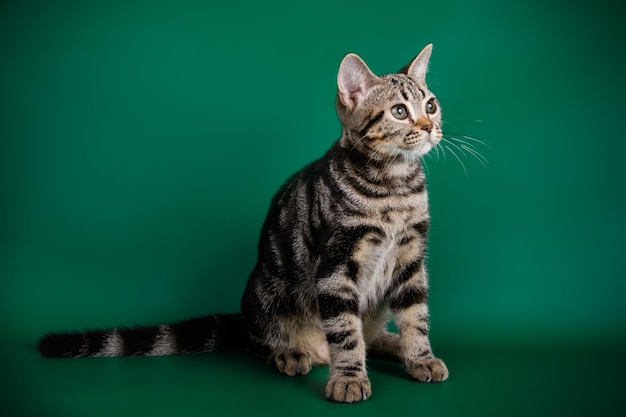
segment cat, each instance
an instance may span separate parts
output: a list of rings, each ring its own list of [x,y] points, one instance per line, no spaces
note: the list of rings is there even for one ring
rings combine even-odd
[[[95,331],[54,333],[46,335],[39,342],[39,352],[46,357],[90,357],[144,355],[150,356],[213,351],[245,351],[272,364],[279,372],[292,376],[307,374],[313,366],[330,365],[330,373],[324,394],[329,400],[348,403],[366,400],[372,392],[366,369],[366,354],[400,361],[411,378],[424,382],[439,382],[449,378],[445,363],[433,355],[428,335],[427,276],[425,259],[429,220],[426,180],[421,158],[442,140],[441,106],[426,84],[425,77],[432,50],[430,43],[399,73],[375,76],[358,54],[348,54],[342,60],[337,77],[338,92],[336,106],[343,134],[323,156],[292,176],[274,196],[261,232],[257,262],[250,276],[242,298],[240,314],[217,314],[171,324]],[[387,324],[393,316],[399,333],[388,332]]]

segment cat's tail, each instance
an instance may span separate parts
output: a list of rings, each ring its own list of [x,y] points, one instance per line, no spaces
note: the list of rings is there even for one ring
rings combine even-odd
[[[107,330],[90,330],[82,332],[67,332],[46,334],[39,342],[38,349],[43,356],[50,357],[68,357],[72,358],[87,357],[142,356],[161,356],[188,353],[220,351],[243,351],[245,347],[245,327],[243,318],[241,314],[217,314],[169,324],[165,324],[154,326],[140,326],[129,328],[119,328]]]

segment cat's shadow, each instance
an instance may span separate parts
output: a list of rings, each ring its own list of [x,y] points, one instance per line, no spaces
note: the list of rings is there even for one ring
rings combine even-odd
[[[243,352],[236,353],[212,352],[199,354],[185,355],[181,360],[188,364],[189,369],[195,372],[204,372],[204,370],[212,370],[212,375],[219,375],[220,385],[230,386],[234,389],[240,387],[243,379],[247,386],[253,386],[258,390],[262,387],[268,387],[263,393],[267,396],[280,396],[296,387],[297,391],[306,391],[306,396],[315,393],[323,396],[330,369],[326,366],[313,368],[310,373],[304,376],[297,376],[293,377],[284,375],[275,370],[272,366],[265,362],[254,358]],[[215,372],[215,369],[228,369],[227,374],[223,372]]]
[[[283,401],[286,394],[295,401],[299,398],[314,398],[323,399],[325,390],[329,375],[329,366],[322,366],[313,368],[310,373],[304,376],[298,376],[292,377],[281,374],[270,365],[260,360],[253,358],[246,353],[235,353],[214,352],[181,356],[177,360],[176,369],[185,368],[184,372],[199,373],[203,379],[208,375],[214,379],[219,386],[234,390],[241,389],[253,389],[257,392],[262,391],[266,404]],[[367,362],[368,373],[373,386],[383,388],[391,381],[411,381],[404,371],[401,363],[377,358],[369,358]],[[183,361],[182,367],[178,361]],[[197,381],[194,377],[190,381]]]
[[[367,366],[371,374],[379,374],[392,377],[399,378],[409,378],[403,368],[403,365],[399,362],[389,360],[385,359],[375,358],[368,358],[367,362]]]

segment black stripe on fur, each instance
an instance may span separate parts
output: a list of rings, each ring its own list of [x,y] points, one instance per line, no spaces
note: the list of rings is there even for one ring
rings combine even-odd
[[[347,330],[335,332],[330,332],[326,334],[327,340],[329,344],[341,344],[349,337],[353,335],[353,333],[354,333],[352,329]]]
[[[321,316],[322,320],[325,320],[333,318],[343,313],[357,314],[359,306],[355,298],[343,298],[335,295],[327,294],[319,294],[318,298]]]
[[[423,263],[423,258],[419,258],[398,269],[394,273],[394,284],[396,285],[401,284],[412,278],[416,274],[419,272],[422,267]]]
[[[138,326],[138,327],[118,329],[118,333],[123,342],[123,356],[134,356],[143,355],[149,352],[152,348],[157,336],[158,328],[153,326],[145,327]]]
[[[395,297],[390,301],[390,308],[395,311],[405,309],[417,304],[423,304],[427,302],[428,295],[426,289],[421,287],[409,287],[401,292]]]
[[[371,234],[374,236],[384,236],[384,232],[378,227],[366,225],[337,230],[322,249],[321,263],[316,274],[320,277],[327,277],[334,273],[339,266],[345,263],[348,263],[356,248],[360,240],[367,234]],[[347,264],[349,278],[356,280],[358,273],[358,267],[357,263]]]
[[[384,115],[384,111],[380,111],[370,119],[364,127],[359,133],[361,137],[365,136],[371,127],[380,121]]]
[[[429,222],[428,220],[424,220],[420,222],[412,225],[411,227],[420,235],[424,243],[425,243],[428,235],[429,226]]]

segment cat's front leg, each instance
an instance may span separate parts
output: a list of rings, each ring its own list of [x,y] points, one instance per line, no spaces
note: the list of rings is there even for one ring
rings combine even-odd
[[[330,377],[325,390],[326,398],[332,401],[350,403],[364,400],[371,396],[371,385],[365,368],[366,348],[363,336],[362,323],[358,313],[359,308],[356,293],[350,290],[349,286],[343,286],[343,291],[331,291],[330,286],[322,285],[318,298],[322,322],[329,346],[330,354]]]
[[[433,355],[428,335],[429,321],[427,299],[426,270],[422,263],[415,271],[411,277],[406,278],[393,293],[390,302],[390,306],[394,314],[395,321],[400,331],[400,351],[405,369],[412,378],[421,382],[440,382],[446,380],[449,374],[445,363]]]

